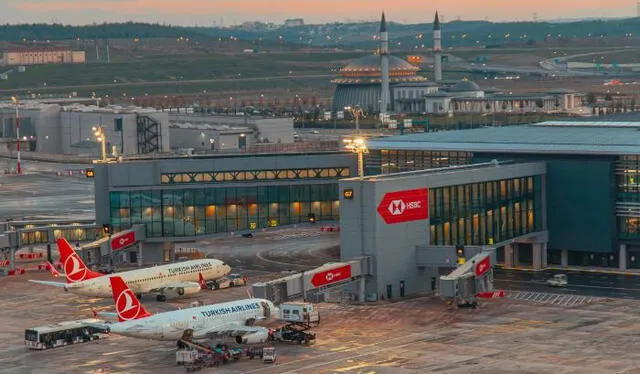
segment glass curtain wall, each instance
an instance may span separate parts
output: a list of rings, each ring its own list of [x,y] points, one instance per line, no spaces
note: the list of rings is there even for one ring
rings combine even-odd
[[[145,224],[148,237],[193,236],[241,230],[246,230],[307,222],[311,212],[317,220],[339,220],[339,210],[338,186],[334,183],[325,184],[274,186],[175,189],[157,190],[123,191],[110,193],[111,222],[115,231],[126,229],[135,224]]]
[[[632,155],[620,156],[616,164],[616,176],[618,191],[616,213],[618,220],[618,230],[620,239],[640,239],[640,156]]]
[[[536,176],[504,180],[460,185],[429,189],[430,241],[431,245],[488,245],[529,233],[542,230],[541,178]]]

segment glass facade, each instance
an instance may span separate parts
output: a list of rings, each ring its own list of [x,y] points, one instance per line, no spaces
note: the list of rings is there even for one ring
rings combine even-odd
[[[640,239],[640,156],[630,155],[626,156],[620,156],[616,164],[616,180],[618,193],[616,210],[619,239]]]
[[[98,228],[57,228],[53,227],[52,231],[53,235],[52,241],[60,238],[64,238],[71,242],[71,243],[79,241],[93,241],[101,238],[103,235],[102,227]],[[40,229],[37,230],[20,233],[20,244],[23,245],[45,244],[50,242],[49,233],[49,229]]]
[[[240,171],[222,171],[200,172],[176,173],[165,173],[161,175],[161,184],[202,183],[241,182],[248,182],[274,180],[322,179],[331,178],[346,178],[350,176],[350,169],[347,167],[338,167],[336,168],[320,168],[298,169],[278,169],[270,170]]]
[[[489,245],[522,235],[542,230],[542,207],[541,194],[542,184],[539,176],[511,179],[434,188],[429,190],[430,240],[430,245]]]
[[[307,222],[311,212],[317,220],[339,220],[339,200],[337,183],[299,185],[293,184],[280,186],[214,187],[153,190],[123,191],[109,192],[111,223],[115,231],[126,229],[135,224],[145,224],[147,237],[193,236],[260,228]]]
[[[445,167],[451,166],[466,165],[470,163],[474,154],[467,152],[422,151],[414,150],[382,150],[378,151],[372,151],[367,158],[367,174],[385,174]]]

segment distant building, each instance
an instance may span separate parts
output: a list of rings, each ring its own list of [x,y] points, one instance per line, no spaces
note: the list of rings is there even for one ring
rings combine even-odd
[[[431,83],[431,87],[426,87],[422,84],[413,85],[408,83],[393,86],[394,107],[397,114],[425,113],[497,113],[501,112],[512,113],[551,112],[557,111],[566,112],[579,112],[584,109],[583,99],[585,94],[571,90],[559,89],[545,92],[531,93],[508,93],[496,88],[481,89],[476,83],[466,80],[460,81],[443,81],[439,84]]]
[[[107,142],[107,151],[110,153],[114,145],[119,154],[128,155],[169,152],[169,125],[168,114],[154,109],[135,107],[126,107],[112,106],[99,108],[93,105],[66,104],[62,103],[56,104],[34,101],[25,101],[20,104],[20,135],[25,144],[23,149],[46,154],[83,155],[101,155],[100,143],[96,141],[92,127],[99,124],[105,128]],[[0,138],[15,138],[15,108],[9,104],[0,104]]]
[[[304,20],[301,18],[298,18],[294,19],[289,19],[285,20],[284,25],[286,27],[292,27],[303,26],[304,24]]]
[[[81,63],[86,63],[85,51],[74,51],[69,48],[63,47],[51,47],[49,48],[13,48],[3,53],[2,63],[5,65],[25,65],[48,64],[58,64]]]

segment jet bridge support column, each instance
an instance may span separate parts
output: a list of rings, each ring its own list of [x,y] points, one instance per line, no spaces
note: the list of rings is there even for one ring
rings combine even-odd
[[[143,246],[141,240],[137,245],[138,254],[137,257],[137,265],[138,267],[142,267],[143,263]]]
[[[12,247],[10,249],[10,262],[9,269],[12,270],[16,268],[16,261],[15,263],[16,255],[15,257],[16,248]]]
[[[362,276],[359,281],[358,296],[358,300],[361,302],[365,302],[365,278],[366,277]]]

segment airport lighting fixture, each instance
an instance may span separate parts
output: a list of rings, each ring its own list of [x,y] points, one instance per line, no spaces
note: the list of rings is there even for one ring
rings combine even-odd
[[[344,108],[346,110],[350,112],[354,118],[356,131],[359,132],[359,120],[363,113],[362,108],[358,105],[354,105],[356,106],[348,106]]]
[[[99,125],[97,125],[92,127],[95,136],[97,141],[101,142],[101,151],[102,159],[101,157],[102,162],[106,162],[107,158],[106,153],[106,135],[104,127]]]
[[[17,141],[16,145],[17,155],[16,174],[20,175],[22,174],[21,161],[20,137],[20,125],[19,106],[19,101],[16,96],[12,96],[11,99],[13,103],[15,108],[16,134]]]
[[[357,137],[353,139],[344,139],[345,144],[345,148],[358,155],[358,175],[361,180],[364,176],[364,154],[370,153],[366,145],[365,139],[361,137]]]

